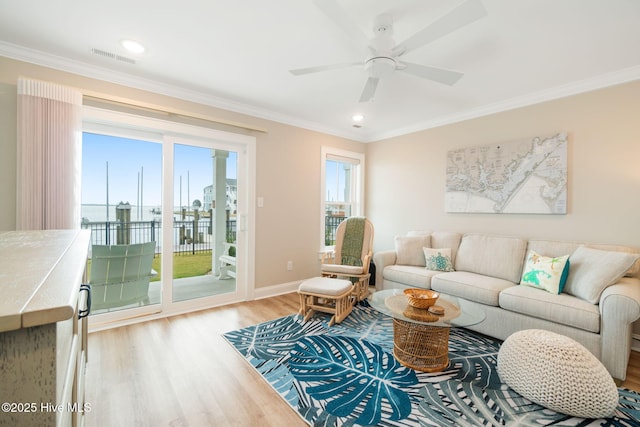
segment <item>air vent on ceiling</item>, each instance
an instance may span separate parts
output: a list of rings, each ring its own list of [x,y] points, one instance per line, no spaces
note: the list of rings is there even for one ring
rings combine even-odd
[[[111,52],[95,48],[91,48],[91,53],[95,55],[110,59],[119,61],[127,63],[134,65],[136,64],[136,60]]]

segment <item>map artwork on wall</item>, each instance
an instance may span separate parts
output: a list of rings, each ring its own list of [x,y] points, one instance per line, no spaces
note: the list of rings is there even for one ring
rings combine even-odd
[[[566,214],[567,204],[567,134],[561,133],[550,137],[536,137],[530,140],[512,142],[453,150],[447,153],[445,212],[485,213]]]

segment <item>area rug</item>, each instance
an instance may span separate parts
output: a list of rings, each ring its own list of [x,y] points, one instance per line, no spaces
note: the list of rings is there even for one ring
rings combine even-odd
[[[355,307],[350,315],[340,324],[327,327],[329,316],[320,314],[306,323],[296,314],[224,334],[225,338],[310,425],[317,426],[596,426],[640,426],[640,394],[619,387],[619,405],[613,417],[595,420],[572,417],[546,409],[522,397],[501,382],[496,370],[496,364],[500,341],[456,327],[450,333],[450,365],[445,371],[437,373],[423,373],[402,366],[393,357],[393,324],[390,318],[377,312],[364,301]]]

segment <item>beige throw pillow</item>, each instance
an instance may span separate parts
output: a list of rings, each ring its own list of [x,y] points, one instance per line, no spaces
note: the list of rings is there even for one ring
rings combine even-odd
[[[395,248],[397,256],[396,263],[398,265],[425,266],[425,260],[423,251],[423,247],[430,247],[430,235],[424,236],[395,236]]]
[[[640,255],[621,252],[600,250],[591,248],[584,246],[579,246],[569,258],[570,264],[570,271],[564,291],[569,294],[580,298],[594,304],[598,303],[601,295],[605,288],[617,282],[636,261]]]

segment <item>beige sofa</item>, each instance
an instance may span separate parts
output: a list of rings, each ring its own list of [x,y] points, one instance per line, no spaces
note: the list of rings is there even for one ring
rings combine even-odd
[[[599,359],[618,382],[625,379],[631,346],[633,322],[640,318],[640,249],[631,247],[542,240],[527,240],[523,238],[475,233],[462,234],[453,232],[412,232],[395,238],[395,249],[375,253],[373,258],[376,269],[376,290],[413,287],[429,289],[468,300],[471,304],[482,308],[486,314],[485,321],[467,328],[503,340],[516,331],[533,328],[549,330],[572,338],[581,343]],[[570,255],[565,289],[559,294],[520,284],[530,249],[547,257]],[[450,249],[451,268],[455,271],[437,271],[426,269],[424,247]]]

